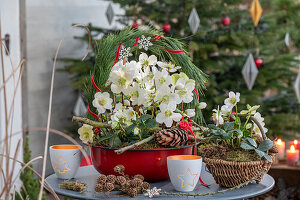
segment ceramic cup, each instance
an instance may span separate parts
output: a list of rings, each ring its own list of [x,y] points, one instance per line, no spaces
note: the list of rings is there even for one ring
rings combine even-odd
[[[81,159],[81,151],[80,151],[82,147],[78,145],[55,145],[49,147],[50,154],[50,158],[53,169],[55,172],[58,178],[63,179],[69,179],[74,178],[78,169],[80,165]]]
[[[173,155],[175,156],[171,156],[167,157],[167,161],[168,171],[171,182],[176,190],[182,192],[186,192],[193,191],[198,182],[201,171],[202,163],[202,159],[200,156],[190,155]]]

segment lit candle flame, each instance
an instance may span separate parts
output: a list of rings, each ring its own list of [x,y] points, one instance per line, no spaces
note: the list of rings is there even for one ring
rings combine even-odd
[[[295,148],[294,145],[291,145],[290,150],[290,152],[295,152]]]
[[[298,144],[298,140],[294,140],[294,144],[297,145]]]
[[[276,143],[279,145],[283,144],[282,143],[282,140],[280,139],[278,139]]]

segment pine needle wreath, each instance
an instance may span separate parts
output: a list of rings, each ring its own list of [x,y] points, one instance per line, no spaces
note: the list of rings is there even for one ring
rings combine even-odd
[[[128,28],[127,29],[111,34],[100,40],[95,41],[95,51],[96,57],[95,64],[90,75],[90,81],[94,75],[94,78],[96,85],[100,86],[102,91],[110,92],[110,88],[105,86],[114,63],[118,46],[123,43],[124,47],[130,47],[130,50],[134,55],[133,59],[138,59],[138,55],[146,50],[139,49],[139,45],[133,46],[137,38],[142,36],[154,38],[162,33],[156,30],[151,29],[149,30],[139,30]],[[184,48],[186,46],[180,40],[173,38],[164,36],[155,41],[152,40],[153,45],[149,47],[147,53],[156,55],[161,60],[170,61],[179,66],[181,66],[181,70],[190,78],[195,80],[196,84],[196,90],[202,95],[205,88],[205,84],[207,80],[207,76],[196,66],[192,62]],[[91,105],[94,98],[94,94],[97,92],[94,87],[91,81],[85,85],[87,98],[90,109],[96,113],[96,109]],[[194,95],[194,100],[185,107],[190,108],[195,108],[195,106],[198,102],[197,95]],[[196,122],[202,121],[202,114],[198,110],[194,119]],[[181,50],[185,53],[178,54],[170,53],[164,49],[175,50]]]

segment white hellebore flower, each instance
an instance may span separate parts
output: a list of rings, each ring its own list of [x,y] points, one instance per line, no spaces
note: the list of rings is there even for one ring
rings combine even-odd
[[[224,104],[233,108],[240,100],[240,94],[239,92],[235,93],[231,91],[229,93],[229,98],[227,98],[224,100]]]
[[[93,127],[89,125],[84,124],[83,126],[78,129],[78,133],[80,136],[80,140],[84,143],[92,143],[93,141],[93,136],[94,132],[93,131]]]
[[[155,84],[157,88],[162,87],[160,86],[165,85],[169,86],[172,82],[172,78],[169,74],[165,69],[162,69],[162,71],[160,71],[155,67],[152,68],[154,76]]]
[[[127,94],[129,84],[130,85],[137,74],[136,67],[135,69],[136,63],[135,61],[131,61],[131,62],[121,67],[117,70],[115,70],[111,71],[110,78],[108,79],[112,82],[111,87],[111,91],[116,94],[123,92],[126,96]]]
[[[203,102],[200,102],[198,106],[198,109],[205,109],[207,107],[207,103]]]
[[[187,109],[185,112],[185,114],[188,115],[186,116],[190,118],[195,116],[195,109]]]
[[[181,114],[172,112],[176,109],[176,104],[167,104],[161,103],[159,107],[161,112],[156,116],[156,121],[159,123],[166,123],[164,124],[168,127],[171,127],[173,123],[173,121],[180,121],[181,117],[182,117]]]
[[[161,102],[165,104],[173,104],[176,108],[176,102],[177,102],[179,98],[178,94],[174,93],[172,93],[172,89],[168,86],[166,85],[162,85],[157,91],[157,93],[154,99],[155,102]]]
[[[253,130],[255,133],[256,134],[260,135],[261,136],[262,136],[261,132],[257,124],[254,123]],[[267,133],[268,129],[264,127],[265,123],[261,122],[263,123],[260,123],[263,129],[264,133]]]
[[[223,105],[221,108],[221,110],[222,114],[226,115],[227,114],[231,114],[232,110],[233,107],[228,105]]]
[[[138,135],[140,133],[140,129],[137,127],[135,127],[133,133],[135,134],[133,135]]]
[[[213,114],[213,121],[215,121],[217,126],[224,124],[224,120],[222,116],[223,115],[221,111],[220,111],[218,106],[218,110],[214,109],[213,108],[213,112],[216,112],[214,113]]]
[[[264,121],[264,119],[259,112],[256,112],[253,117],[260,123],[263,123]]]
[[[96,107],[98,111],[98,113],[103,113],[107,110],[105,109],[112,109],[112,104],[113,100],[110,97],[109,93],[107,92],[102,92],[104,93],[98,92],[94,95],[95,98],[92,103],[94,107]]]
[[[151,65],[152,66],[156,64],[157,62],[157,57],[155,55],[151,55],[149,58],[148,55],[145,53],[141,53],[139,57],[139,62],[143,68],[145,68]]]
[[[145,103],[146,101],[146,96],[145,98],[146,93],[143,88],[141,88],[139,84],[135,82],[134,82],[132,87],[130,87],[129,93],[131,96],[132,105],[141,105]]]
[[[132,120],[136,120],[136,114],[132,107],[130,107],[124,111],[126,119],[126,120],[131,121]]]
[[[180,102],[189,103],[193,100],[193,91],[195,87],[195,81],[190,79],[188,80],[183,79],[185,78],[180,78],[176,81],[175,88],[175,93],[179,95],[179,98],[177,100],[177,104],[182,103]]]
[[[161,62],[159,61],[158,60],[157,65],[162,68],[167,70],[169,72],[175,72],[179,69],[181,69],[181,68],[180,66],[176,66],[170,62],[169,63],[165,62]]]

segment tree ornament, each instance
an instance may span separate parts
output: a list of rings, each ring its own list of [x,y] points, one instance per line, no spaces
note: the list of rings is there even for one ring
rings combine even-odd
[[[111,2],[107,8],[106,12],[106,16],[109,23],[110,26],[112,22],[115,15]]]
[[[199,27],[200,23],[200,19],[196,9],[194,8],[193,8],[190,14],[188,21],[190,28],[193,34],[195,34],[197,31]]]
[[[262,14],[263,10],[260,4],[259,0],[253,0],[250,8],[249,11],[251,15],[252,19],[253,22],[255,27],[258,25],[260,18]]]
[[[300,102],[300,71],[297,76],[296,80],[294,84],[294,87],[299,104]]]
[[[86,112],[87,112],[87,108],[81,96],[82,95],[78,95],[78,97],[74,107],[73,111],[76,116],[85,116]]]
[[[229,26],[230,24],[230,18],[226,16],[227,17],[223,17],[222,20],[223,27],[224,26]]]
[[[132,29],[138,29],[138,23],[134,21],[132,25]]]
[[[159,131],[156,135],[156,139],[158,142],[159,143],[164,146],[168,146],[172,147],[183,144],[184,143],[188,140],[188,134],[184,129],[178,128],[175,128],[171,129],[166,129]]]
[[[163,27],[163,31],[166,35],[167,34],[169,33],[171,29],[171,25],[169,24],[164,24]]]
[[[242,74],[249,90],[252,90],[253,86],[257,76],[258,72],[258,70],[254,61],[252,54],[250,53],[245,64],[244,65],[242,72]]]
[[[256,60],[255,58],[255,63],[257,68],[259,69],[261,66],[263,62],[263,60],[259,58],[257,58]]]
[[[290,36],[288,32],[285,34],[285,36],[284,40],[287,47],[291,46],[290,45]]]
[[[146,37],[143,35],[142,35],[138,42],[139,46],[139,49],[143,49],[142,48],[146,50],[147,51],[149,46],[152,46],[153,45],[150,40],[151,40],[151,37]]]
[[[119,55],[119,60],[124,60],[128,61],[128,57],[131,57],[133,55],[130,51],[130,47],[127,47],[127,48],[123,45],[122,44],[121,49]]]

